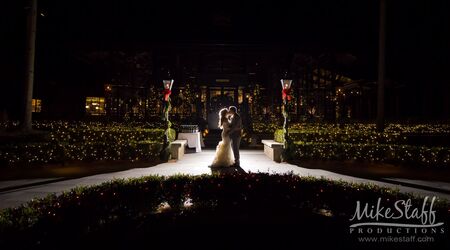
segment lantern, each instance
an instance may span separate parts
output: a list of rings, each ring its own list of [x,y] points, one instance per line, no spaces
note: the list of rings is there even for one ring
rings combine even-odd
[[[173,79],[171,80],[163,80],[164,91],[163,95],[164,93],[164,101],[167,102],[168,102],[171,94],[171,90],[173,85],[174,80]]]
[[[292,80],[285,79],[281,79],[282,91],[282,98],[284,103],[291,100],[292,98],[291,92],[291,88]]]

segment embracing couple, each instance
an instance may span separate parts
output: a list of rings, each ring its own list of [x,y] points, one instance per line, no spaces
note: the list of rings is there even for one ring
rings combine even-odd
[[[216,150],[216,154],[212,164],[210,167],[240,167],[240,162],[239,149],[241,138],[242,121],[240,116],[237,112],[237,108],[234,106],[230,106],[228,109],[226,108],[221,109],[219,113],[219,128],[222,129],[221,137],[222,139],[217,146]]]

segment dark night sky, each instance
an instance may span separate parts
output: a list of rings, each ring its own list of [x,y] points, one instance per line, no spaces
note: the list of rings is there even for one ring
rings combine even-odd
[[[367,79],[376,79],[378,32],[378,0],[275,1],[271,2],[255,1],[210,1],[206,2],[186,1],[85,0],[72,1],[38,0],[40,9],[46,15],[38,19],[38,48],[37,59],[38,63],[51,65],[60,62],[62,56],[71,54],[77,48],[141,48],[147,44],[168,42],[241,43],[285,44],[304,51],[319,52],[327,50],[353,53],[359,60],[361,74]],[[450,84],[447,75],[450,55],[449,51],[450,41],[450,0],[420,0],[416,1],[396,0],[388,0],[387,35],[387,77],[403,84],[420,88],[431,85]],[[2,13],[1,40],[7,46],[2,46],[1,73],[0,82],[19,84],[23,62],[23,51],[25,27],[25,14],[23,0],[6,2]]]
[[[69,1],[39,0],[40,9],[44,11],[45,17],[39,17],[38,45],[41,50],[68,49],[79,46],[99,48],[117,47],[128,48],[154,42],[212,42],[225,43],[229,42],[286,43],[305,50],[323,50],[327,49],[351,52],[363,60],[368,60],[376,64],[378,25],[378,0],[339,0],[258,2],[254,1],[210,1],[206,2],[186,1],[88,0]],[[416,1],[388,0],[388,60],[390,69],[394,75],[410,67],[406,65],[418,58],[442,60],[441,56],[448,58],[449,35],[450,31],[449,4],[446,0],[424,0]],[[3,13],[6,20],[5,37],[11,47],[19,48],[23,44],[24,20],[23,0],[18,0],[11,8],[11,12]]]

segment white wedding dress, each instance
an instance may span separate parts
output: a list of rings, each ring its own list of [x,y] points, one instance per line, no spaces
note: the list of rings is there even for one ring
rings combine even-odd
[[[221,134],[222,140],[217,145],[215,157],[211,166],[212,167],[227,167],[233,165],[235,162],[234,156],[231,145],[231,141],[229,135],[225,136],[225,135],[230,129],[230,123],[226,121],[223,125],[223,129]]]

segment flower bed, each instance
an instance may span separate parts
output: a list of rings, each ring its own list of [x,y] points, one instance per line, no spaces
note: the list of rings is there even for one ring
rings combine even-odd
[[[108,125],[92,122],[88,123],[78,122],[73,123],[58,121],[53,122],[35,122],[34,128],[47,132],[44,139],[41,135],[39,140],[29,137],[22,140],[15,139],[4,143],[0,148],[0,165],[17,165],[38,164],[56,162],[61,162],[71,160],[131,160],[156,159],[161,149],[164,133],[164,129],[152,128],[147,128],[140,126],[133,126],[114,123]]]
[[[316,236],[323,237],[323,232],[333,229],[335,235],[326,235],[327,239],[341,240],[348,228],[348,220],[354,213],[356,201],[373,203],[380,197],[385,205],[390,206],[400,199],[411,199],[414,206],[419,206],[424,200],[391,190],[370,185],[351,184],[343,182],[331,182],[323,179],[307,178],[291,175],[277,175],[259,174],[235,175],[201,176],[195,177],[179,176],[166,179],[161,177],[146,177],[124,181],[118,180],[87,188],[78,188],[58,196],[53,195],[44,199],[31,201],[27,205],[12,209],[6,209],[0,213],[0,244],[7,245],[12,244],[18,249],[39,245],[42,248],[68,244],[72,247],[86,244],[116,242],[127,245],[131,243],[155,243],[163,236],[169,238],[169,242],[162,242],[166,245],[184,235],[193,235],[188,243],[209,241],[207,236],[199,234],[198,229],[212,233],[213,241],[217,240],[216,229],[229,230],[228,226],[233,226],[235,233],[241,226],[254,225],[254,229],[263,228],[274,231],[283,230],[283,222],[296,227],[295,235],[307,241],[309,236],[297,232],[308,232],[314,224],[320,229]],[[448,204],[441,200],[434,204],[436,220],[449,221]],[[179,234],[173,234],[180,228]]]

